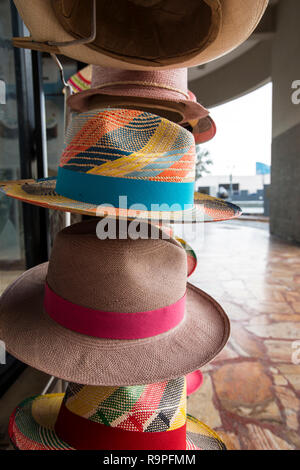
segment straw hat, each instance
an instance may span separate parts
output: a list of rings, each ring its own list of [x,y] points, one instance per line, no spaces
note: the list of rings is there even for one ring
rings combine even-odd
[[[189,396],[194,393],[202,386],[203,382],[203,375],[201,371],[197,370],[187,374],[186,378],[187,388],[187,396]]]
[[[203,143],[213,138],[216,133],[216,125],[209,115],[209,111],[199,104],[195,96],[187,87],[187,68],[181,68],[169,70],[147,71],[134,71],[96,66],[89,66],[71,76],[68,82],[75,93],[68,98],[67,102],[71,109],[78,112],[88,111],[93,109],[111,107],[121,107],[139,109],[151,112],[183,125],[191,126],[197,144]],[[91,77],[90,83],[87,77]]]
[[[227,450],[219,436],[198,420],[186,414],[186,392],[184,376],[176,379],[153,384],[124,387],[112,387],[88,386],[70,383],[65,394],[53,394],[34,396],[23,401],[12,414],[9,425],[9,434],[14,447],[19,450]]]
[[[57,178],[50,178],[36,182],[26,181],[6,185],[0,188],[7,195],[27,202],[48,208],[97,216],[109,216],[117,218],[135,218],[160,221],[177,222],[198,222],[229,219],[240,215],[241,211],[237,206],[213,197],[194,192],[196,151],[194,139],[191,133],[179,125],[156,115],[138,110],[118,109],[102,109],[79,113],[74,113],[66,134],[66,145],[62,155]]]
[[[175,238],[182,246],[186,253],[187,257],[187,274],[189,278],[194,272],[196,270],[198,261],[197,260],[197,256],[195,252],[191,246],[184,240],[179,237],[176,236]],[[163,227],[164,232],[165,231],[165,227]]]
[[[116,0],[109,2],[102,0],[81,1],[77,0],[13,0],[20,14],[31,34],[29,38],[14,38],[14,46],[23,47],[65,55],[85,63],[137,70],[149,69],[187,67],[203,64],[223,55],[230,51],[247,39],[257,25],[268,4],[268,0],[191,0],[187,1],[177,0]],[[66,45],[65,41],[72,42]]]
[[[81,92],[87,90],[91,89],[92,73],[92,65],[88,65],[78,71],[69,78],[67,83],[72,87],[72,92],[75,93]]]
[[[90,221],[76,224],[60,231],[55,240],[49,263],[36,266],[22,274],[2,295],[0,303],[0,324],[1,338],[12,355],[35,368],[68,381],[94,385],[129,385],[153,383],[185,375],[199,368],[218,354],[226,343],[229,335],[229,320],[221,307],[204,292],[187,283],[187,265],[186,254],[179,243],[172,238],[164,239],[164,233],[154,226],[141,223],[140,230],[144,237],[134,240],[128,237],[127,229],[132,230],[131,224],[116,224],[117,239],[98,239],[99,227],[97,218]]]
[[[175,238],[177,242],[179,242],[186,253],[187,261],[187,277],[189,277],[193,274],[197,267],[198,261],[196,253],[193,249],[190,244],[188,244],[185,240],[174,234],[174,230],[172,226],[164,225],[158,225],[157,227],[165,232],[170,237]]]

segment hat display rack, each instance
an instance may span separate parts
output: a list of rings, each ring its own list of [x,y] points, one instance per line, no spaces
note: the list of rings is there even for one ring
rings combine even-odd
[[[226,446],[215,432],[196,418],[187,414],[187,396],[197,391],[203,381],[201,369],[225,347],[230,331],[229,319],[220,305],[206,293],[189,283],[187,279],[196,269],[197,257],[192,247],[175,235],[169,223],[198,223],[232,219],[242,214],[235,204],[194,192],[196,145],[210,140],[216,134],[216,126],[212,118],[187,87],[187,67],[205,63],[225,54],[246,40],[258,23],[267,5],[267,0],[192,0],[185,2],[174,0],[133,0],[110,2],[99,0],[13,0],[30,33],[30,37],[13,39],[14,46],[49,52],[59,67],[65,90],[65,143],[56,178],[5,182],[0,188],[6,195],[28,203],[69,213],[89,215],[90,219],[64,228],[56,235],[49,261],[26,271],[5,290],[0,300],[0,332],[8,351],[23,362],[67,383],[65,394],[43,394],[27,398],[14,409],[9,422],[9,436],[16,450],[225,450]],[[57,53],[89,64],[66,82]],[[99,236],[99,226],[112,223],[114,236]],[[131,237],[130,232],[133,226],[144,236]]]

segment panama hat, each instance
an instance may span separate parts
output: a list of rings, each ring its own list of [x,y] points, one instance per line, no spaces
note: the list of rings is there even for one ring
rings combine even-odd
[[[172,238],[163,239],[166,234],[151,224],[140,223],[140,232],[144,238],[132,239],[131,231],[133,222],[124,224],[116,221],[115,228],[118,239],[100,239],[103,220],[93,220],[73,225],[59,232],[55,239],[49,263],[44,263],[25,272],[3,293],[0,303],[0,333],[8,352],[31,366],[67,381],[96,385],[131,385],[153,383],[185,375],[201,367],[222,350],[229,336],[229,320],[222,308],[204,292],[187,283],[187,265],[186,254],[179,243]]]
[[[13,0],[24,22],[31,33],[31,37],[15,38],[13,45],[58,54],[62,54],[85,63],[137,70],[163,68],[190,67],[208,62],[229,52],[248,38],[257,25],[267,6],[269,0],[191,0],[187,1],[177,0],[116,0],[112,2],[97,0],[82,1],[78,0]]]
[[[80,112],[88,111],[92,109],[111,107],[121,107],[139,109],[152,112],[180,124],[185,123],[195,129],[194,136],[197,143],[203,143],[213,138],[216,133],[216,127],[207,110],[198,102],[195,96],[187,87],[187,68],[181,68],[169,70],[147,71],[134,71],[97,66],[88,66],[82,72],[78,72],[70,78],[68,82],[75,93],[68,98],[67,103],[71,109]],[[91,76],[90,87],[88,83],[88,76]]]
[[[164,225],[162,226],[156,226],[159,227],[157,228],[162,230],[166,233],[171,237],[175,238],[176,241],[179,242],[186,254],[187,260],[187,277],[189,277],[193,274],[197,267],[198,262],[196,253],[195,252],[189,243],[188,243],[183,239],[175,235],[173,229],[169,226]]]
[[[67,81],[67,84],[71,86],[72,90],[72,93],[77,93],[88,90],[91,88],[92,78],[92,71],[93,67],[92,65],[88,65],[83,68],[79,70],[74,74],[69,77]]]
[[[205,118],[197,119],[191,119],[186,123],[181,124],[186,128],[189,129],[193,134],[196,144],[201,144],[206,142],[212,139],[216,134],[217,129],[214,121],[210,115]],[[188,89],[189,98],[195,102],[197,101],[196,96]]]
[[[179,125],[154,114],[137,110],[119,109],[102,109],[81,113],[73,113],[66,135],[66,145],[61,158],[57,178],[44,179],[37,182],[27,181],[2,186],[1,190],[9,196],[47,208],[90,215],[107,216],[118,218],[136,218],[157,221],[182,222],[199,222],[230,219],[239,216],[241,212],[238,207],[222,200],[198,193],[194,193],[196,152],[194,139],[190,132]]]
[[[184,240],[181,238],[177,236],[175,236],[175,238],[182,246],[186,253],[187,257],[187,274],[189,278],[192,275],[196,269],[197,265],[197,256],[195,252],[191,246]],[[165,230],[164,226],[162,230]]]
[[[87,386],[73,383],[69,383],[65,394],[38,395],[25,400],[16,408],[10,418],[9,433],[12,444],[19,450],[226,450],[225,445],[215,432],[199,421],[186,413],[186,389],[184,376],[175,379],[153,384],[122,387]]]
[[[185,240],[174,234],[174,232],[173,227],[166,225],[158,225],[157,228],[162,230],[171,237],[176,239],[176,241],[180,243],[186,254],[187,260],[187,277],[189,277],[193,274],[197,267],[198,262],[196,253],[193,249],[190,244],[185,241]]]

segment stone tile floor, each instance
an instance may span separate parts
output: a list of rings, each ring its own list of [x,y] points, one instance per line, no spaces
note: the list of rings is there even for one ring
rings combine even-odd
[[[269,236],[267,224],[234,221],[211,224],[206,224],[203,245],[197,248],[197,243],[191,241],[192,246],[197,249],[198,266],[190,281],[211,295],[221,304],[231,320],[231,337],[223,351],[209,364],[202,369],[204,376],[204,383],[200,390],[188,399],[188,411],[216,430],[223,438],[229,449],[300,449],[300,435],[299,431],[300,417],[300,246],[289,244]]]

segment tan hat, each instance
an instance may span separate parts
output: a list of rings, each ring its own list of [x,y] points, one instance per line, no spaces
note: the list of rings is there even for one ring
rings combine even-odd
[[[139,108],[164,117],[178,123],[183,123],[198,119],[204,119],[208,117],[209,111],[200,104],[192,93],[188,90],[187,83],[188,80],[186,68],[180,68],[168,70],[144,71],[136,71],[98,66],[92,66],[92,77],[90,89],[71,95],[68,99],[68,104],[72,110],[79,112],[85,112],[93,109],[110,107]]]
[[[66,100],[72,111],[83,112],[99,108],[120,107],[144,110],[158,115],[180,124],[187,128],[191,128],[197,144],[205,142],[213,138],[216,133],[216,126],[209,114],[208,110],[198,103],[196,97],[187,87],[187,68],[180,68],[167,70],[143,71],[136,71],[98,66],[87,66],[67,81],[75,92]],[[90,74],[91,78],[89,87],[87,78]]]
[[[182,376],[201,367],[218,354],[227,342],[230,327],[228,318],[220,306],[204,292],[187,283],[187,264],[186,253],[174,238],[166,238],[157,227],[141,223],[141,233],[152,232],[152,238],[127,239],[127,229],[120,223],[117,228],[118,239],[99,239],[96,235],[98,219],[73,225],[59,232],[55,240],[49,263],[39,265],[25,272],[2,295],[0,303],[0,335],[9,353],[31,366],[67,381],[91,385],[133,385],[153,383]]]
[[[268,0],[145,0],[115,0],[111,2],[103,0],[13,0],[23,20],[31,33],[31,38],[14,38],[14,46],[62,54],[88,64],[101,65],[136,70],[187,67],[203,64],[223,55],[230,51],[247,39],[257,25],[268,4]]]

